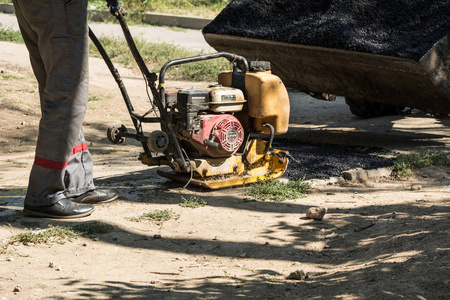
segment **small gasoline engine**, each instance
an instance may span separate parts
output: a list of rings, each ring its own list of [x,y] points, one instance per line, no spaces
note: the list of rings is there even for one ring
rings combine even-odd
[[[246,101],[242,91],[236,88],[217,86],[212,86],[204,90],[195,89],[179,90],[177,94],[176,112],[173,122],[174,127],[180,139],[180,144],[188,151],[186,152],[194,157],[206,156],[211,157],[226,157],[230,156],[239,150],[243,143],[245,138],[244,129],[241,123],[232,113],[242,111],[243,106]]]

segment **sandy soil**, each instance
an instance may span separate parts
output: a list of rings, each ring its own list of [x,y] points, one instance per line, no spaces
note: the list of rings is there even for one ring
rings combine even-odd
[[[50,225],[71,225],[93,221],[113,225],[114,231],[91,238],[79,238],[63,244],[10,245],[5,253],[0,254],[0,299],[307,299],[446,299],[450,293],[449,264],[450,239],[449,232],[449,168],[425,168],[410,179],[374,178],[365,182],[318,183],[306,198],[275,203],[245,196],[246,187],[216,191],[208,191],[182,187],[156,175],[156,168],[145,167],[136,159],[140,149],[136,143],[115,146],[107,143],[104,130],[112,124],[130,125],[129,117],[115,84],[101,60],[91,59],[91,96],[84,129],[94,159],[97,186],[114,186],[122,192],[118,201],[98,206],[92,215],[82,220],[65,221],[24,217],[21,211],[37,133],[39,114],[37,89],[26,58],[26,50],[20,45],[0,42],[0,245],[5,245],[11,237],[28,229],[46,228]],[[408,116],[360,120],[351,115],[341,99],[334,103],[321,102],[292,91],[290,95],[292,106],[291,128],[286,137],[293,141],[386,148],[390,154],[413,152],[428,148],[449,150],[449,123],[436,120],[420,112]],[[128,70],[119,69],[137,108],[146,104],[145,86],[140,76]],[[159,225],[149,222],[132,222],[127,219],[158,209],[172,209],[179,217]],[[324,206],[329,210],[322,222],[305,218],[306,210],[313,206]],[[206,206],[194,209],[180,207],[179,202],[194,195],[207,202]],[[287,279],[289,274],[300,269],[310,275],[304,280]],[[177,82],[173,86],[189,86],[194,84]]]

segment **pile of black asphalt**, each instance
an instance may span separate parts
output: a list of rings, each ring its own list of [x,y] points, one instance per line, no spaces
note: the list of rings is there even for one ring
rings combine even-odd
[[[375,148],[353,147],[344,147],[332,145],[316,145],[290,141],[282,140],[276,140],[273,145],[273,148],[288,151],[290,156],[288,167],[283,177],[293,180],[304,178],[308,180],[313,179],[328,179],[331,177],[337,177],[342,176],[342,172],[356,168],[362,168],[367,170],[390,167],[393,165],[393,160],[380,156],[380,154],[385,154],[386,150]]]
[[[450,33],[450,0],[444,0],[327,0],[234,0],[208,25],[204,28],[203,32],[253,38],[313,46],[317,46],[405,58],[418,61],[438,41]]]

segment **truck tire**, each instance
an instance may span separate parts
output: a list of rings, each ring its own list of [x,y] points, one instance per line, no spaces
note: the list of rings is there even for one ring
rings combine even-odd
[[[369,118],[385,116],[392,115],[397,115],[405,108],[397,106],[388,104],[375,102],[364,100],[358,100],[346,97],[345,98],[345,102],[349,107],[352,114],[362,118]]]

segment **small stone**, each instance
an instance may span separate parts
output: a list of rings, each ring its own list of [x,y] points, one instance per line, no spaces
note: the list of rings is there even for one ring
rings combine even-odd
[[[21,125],[23,125],[21,126],[28,124],[24,121],[23,121],[19,124]]]
[[[421,190],[422,188],[422,186],[418,184],[415,184],[411,185],[411,186],[410,190],[414,191]]]
[[[83,243],[82,246],[85,247],[89,244],[86,243]]]
[[[10,261],[10,262],[14,261],[14,258],[10,257],[6,258],[6,261]]]
[[[308,278],[309,276],[309,274],[304,272],[303,270],[298,270],[291,273],[287,276],[287,279],[302,280],[304,280]]]
[[[426,199],[417,199],[416,202],[430,202]]]
[[[24,288],[20,285],[18,285],[14,287],[13,292],[21,292],[23,289]]]
[[[161,235],[157,234],[156,234],[152,237],[155,239],[160,239],[163,237]]]
[[[242,253],[238,256],[241,258],[244,258],[248,255],[246,253]]]
[[[329,239],[333,238],[338,237],[338,234],[333,232],[333,233],[330,234],[325,236],[326,239]]]
[[[56,265],[52,262],[50,262],[48,266],[50,268],[54,268],[55,266]]]
[[[368,180],[368,176],[367,171],[361,168],[358,168],[354,169],[342,172],[342,175],[346,180],[351,181],[357,181],[364,182]]]
[[[62,270],[60,266],[58,266],[54,269],[57,271],[61,271]]]
[[[327,211],[327,208],[323,207],[310,207],[306,213],[306,217],[310,219],[318,220],[322,220]]]
[[[340,176],[338,179],[338,184],[342,186],[342,185],[346,185],[347,183],[344,177]]]

